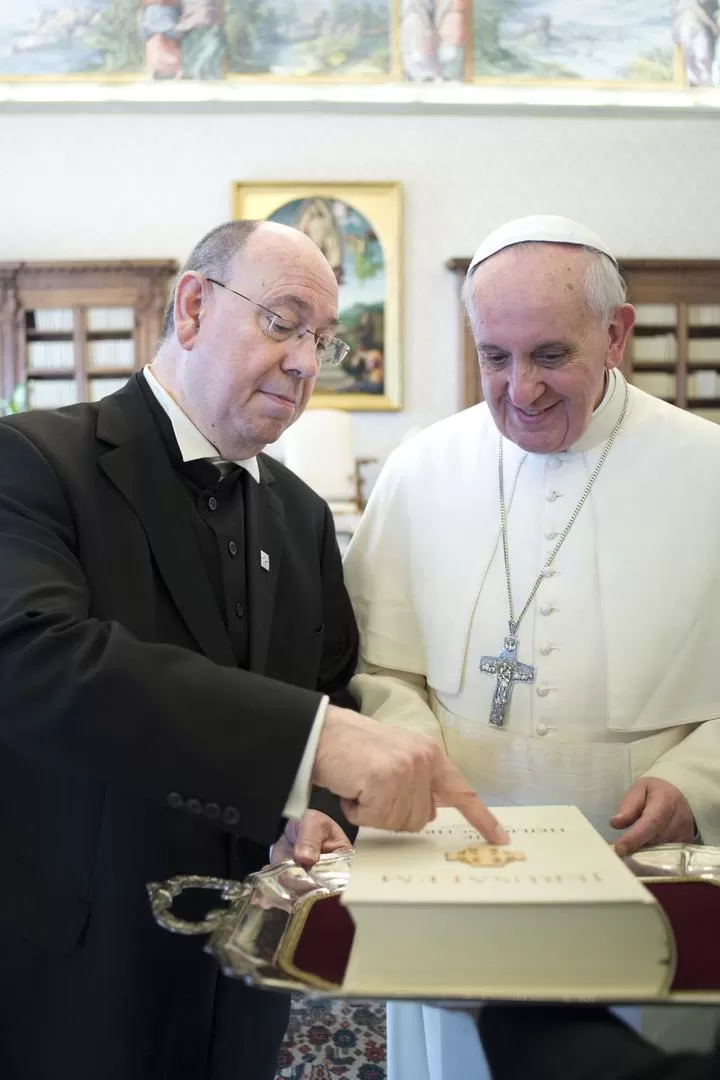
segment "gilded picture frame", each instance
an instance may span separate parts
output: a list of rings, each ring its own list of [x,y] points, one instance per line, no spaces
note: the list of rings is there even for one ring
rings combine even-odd
[[[310,407],[337,408],[352,411],[398,411],[402,406],[401,296],[402,292],[402,185],[398,182],[330,182],[240,181],[232,186],[232,218],[270,219],[299,228],[317,242],[336,273],[340,294],[338,335],[351,346],[349,356],[340,368],[322,368],[318,377]]]

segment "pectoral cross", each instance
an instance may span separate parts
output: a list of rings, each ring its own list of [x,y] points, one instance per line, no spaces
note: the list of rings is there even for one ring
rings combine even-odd
[[[518,638],[514,635],[512,623],[510,633],[504,640],[504,646],[498,657],[484,656],[480,659],[479,669],[485,673],[496,675],[496,679],[489,720],[490,725],[499,727],[503,726],[513,686],[515,681],[532,682],[535,676],[535,667],[521,663],[517,659]]]

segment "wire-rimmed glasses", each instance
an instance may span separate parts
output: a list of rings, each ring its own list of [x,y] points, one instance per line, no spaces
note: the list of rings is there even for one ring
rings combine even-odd
[[[316,339],[316,354],[321,365],[339,366],[350,352],[350,346],[338,338],[321,334],[300,323],[292,323],[286,318],[221,282],[208,276],[206,280],[212,284],[222,288],[245,300],[268,317],[262,325],[263,332],[274,341],[285,341],[295,336],[302,340],[308,333]]]

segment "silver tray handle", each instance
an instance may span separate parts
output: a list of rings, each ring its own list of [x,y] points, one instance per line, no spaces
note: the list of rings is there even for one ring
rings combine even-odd
[[[173,914],[171,910],[175,898],[187,889],[205,889],[219,891],[222,899],[231,904],[251,893],[249,887],[243,883],[226,879],[197,875],[179,875],[162,883],[150,882],[147,886],[152,912],[158,923],[167,930],[184,935],[198,935],[212,932],[227,915],[227,909],[211,909],[203,920],[195,922],[183,919]]]

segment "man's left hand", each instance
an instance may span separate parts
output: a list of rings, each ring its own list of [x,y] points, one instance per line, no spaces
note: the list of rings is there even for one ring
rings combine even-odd
[[[282,836],[273,847],[271,853],[272,862],[276,863],[291,859],[304,868],[309,869],[314,865],[322,854],[352,849],[352,845],[346,834],[334,820],[322,812],[314,810],[307,810],[301,819],[290,819]]]
[[[695,834],[695,823],[689,802],[676,787],[663,779],[648,777],[637,780],[626,793],[610,823],[613,828],[628,829],[615,844],[615,851],[622,857],[633,854],[642,848],[652,845],[690,842]]]

